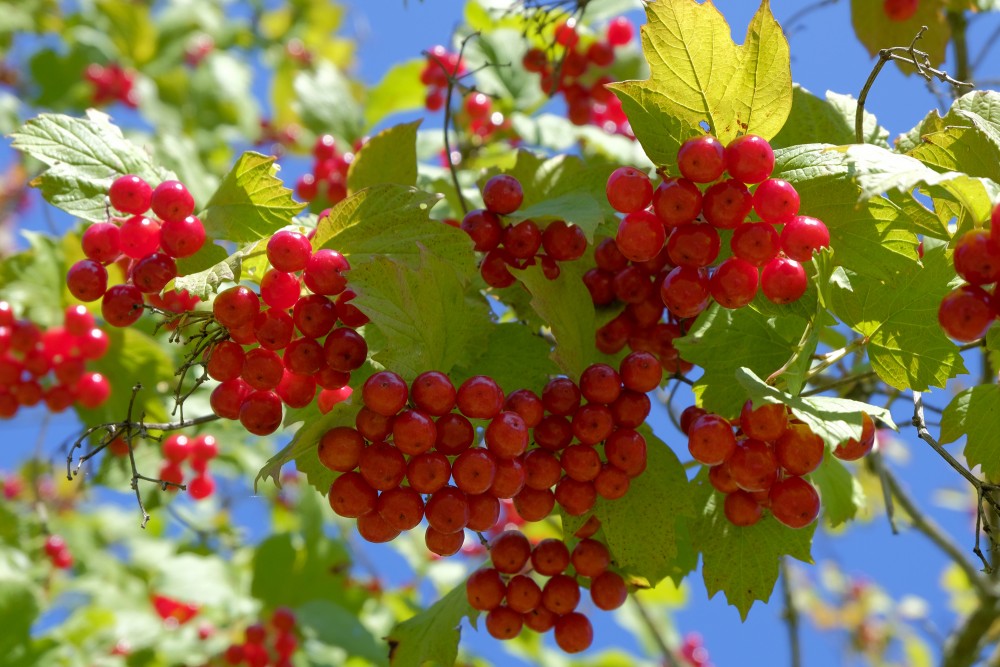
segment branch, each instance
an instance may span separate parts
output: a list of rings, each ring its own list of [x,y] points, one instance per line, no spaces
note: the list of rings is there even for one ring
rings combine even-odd
[[[648,610],[643,603],[639,600],[638,596],[633,594],[630,597],[641,619],[648,630],[661,653],[663,659],[662,664],[666,667],[680,667],[680,664],[669,647],[656,626]]]
[[[783,617],[788,629],[791,658],[791,667],[802,667],[803,663],[800,636],[800,621],[799,614],[794,602],[791,583],[789,579],[790,569],[786,558],[782,558],[780,562],[782,589],[784,605]]]
[[[929,81],[935,77],[941,81],[956,87],[971,87],[975,84],[955,79],[945,72],[931,66],[928,53],[914,49],[916,43],[928,29],[923,25],[914,38],[909,47],[890,47],[879,51],[879,59],[865,83],[858,98],[855,119],[855,127],[856,143],[861,144],[865,143],[863,130],[864,110],[867,96],[877,77],[886,63],[892,60],[911,64],[916,70],[918,74]]]
[[[805,7],[793,14],[789,18],[785,20],[783,31],[786,37],[793,33],[796,27],[796,24],[808,15],[829,5],[835,4],[840,0],[821,0]]]
[[[914,413],[912,424],[916,427],[918,436],[929,445],[957,472],[963,477],[975,488],[977,495],[977,521],[974,552],[983,563],[985,572],[989,573],[993,571],[993,567],[983,554],[980,548],[980,542],[981,532],[985,531],[989,534],[991,530],[989,524],[983,522],[983,500],[995,511],[1000,512],[1000,503],[992,494],[1000,485],[989,484],[980,480],[959,462],[933,438],[926,426],[921,392],[914,391],[913,395]]]
[[[947,10],[946,16],[951,32],[951,42],[953,46],[955,59],[955,77],[960,80],[967,80],[971,77],[967,39],[967,34],[968,21],[963,10]]]
[[[961,625],[951,636],[946,644],[941,663],[942,667],[968,667],[979,664],[978,660],[982,641],[1000,615],[1000,601],[995,595],[982,600],[980,606],[971,614],[961,621]]]

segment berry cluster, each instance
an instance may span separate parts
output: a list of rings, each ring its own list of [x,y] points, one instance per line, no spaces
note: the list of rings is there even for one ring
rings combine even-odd
[[[87,362],[102,358],[108,350],[109,340],[106,333],[96,326],[93,316],[81,305],[67,307],[64,316],[64,324],[43,330],[30,320],[16,318],[10,303],[0,301],[0,419],[12,418],[21,407],[30,407],[43,402],[50,412],[60,412],[75,404],[90,409],[97,408],[109,398],[111,389],[108,379],[100,373],[86,371]]]
[[[625,602],[628,592],[625,582],[619,574],[609,569],[611,559],[605,544],[590,538],[582,539],[571,552],[562,540],[548,538],[532,546],[522,532],[514,530],[501,532],[490,544],[491,567],[478,569],[466,582],[467,599],[473,608],[487,612],[486,629],[496,639],[507,640],[518,636],[524,626],[541,634],[553,630],[557,645],[566,653],[576,653],[586,650],[593,641],[593,627],[587,616],[577,610],[581,597],[581,581],[589,583],[590,596],[595,606],[606,611],[617,609]],[[572,564],[572,574],[567,573]]]
[[[798,215],[799,195],[788,181],[769,178],[774,166],[774,154],[768,142],[757,135],[743,135],[724,147],[714,136],[701,136],[686,141],[679,150],[677,161],[682,177],[665,179],[655,190],[645,174],[631,167],[621,167],[610,175],[605,192],[612,207],[625,215],[617,229],[616,242],[621,253],[632,262],[650,262],[666,251],[669,270],[659,287],[660,296],[671,314],[684,318],[697,316],[713,299],[724,307],[734,309],[748,305],[759,290],[773,303],[784,304],[798,300],[807,288],[807,276],[801,262],[809,261],[815,251],[829,245],[829,233],[824,223],[813,217]],[[716,265],[721,245],[720,230],[732,230],[730,245],[733,256]],[[761,222],[747,220],[752,211]],[[697,184],[711,184],[702,192]],[[752,192],[746,184],[758,184]]]
[[[805,424],[794,419],[785,405],[767,403],[755,409],[747,400],[736,423],[693,406],[682,412],[681,426],[688,438],[688,449],[695,460],[709,467],[708,479],[714,488],[725,495],[724,512],[730,522],[738,526],[751,526],[761,519],[764,508],[768,508],[778,521],[792,528],[802,528],[813,522],[819,514],[820,499],[816,490],[803,476],[815,470],[822,461],[825,449],[822,439]],[[858,460],[872,449],[875,435],[874,422],[863,412],[862,437],[845,441],[833,449],[833,455],[843,460]]]
[[[516,212],[523,200],[523,188],[514,176],[498,175],[487,180],[482,192],[485,209],[475,209],[466,214],[460,226],[473,239],[475,251],[486,253],[480,266],[481,275],[487,284],[498,289],[512,286],[516,280],[507,267],[522,269],[539,262],[547,279],[554,280],[561,273],[557,262],[578,260],[586,250],[587,242],[583,230],[578,226],[559,220],[550,222],[543,230],[531,219],[505,225],[502,216]]]
[[[1000,282],[1000,203],[992,211],[990,229],[975,229],[964,234],[954,246],[953,263],[956,273],[967,282],[943,298],[938,311],[938,319],[942,328],[951,338],[963,342],[969,342],[982,338],[999,313],[995,285],[992,292],[987,291],[989,285]]]
[[[501,499],[511,498],[519,516],[528,521],[539,521],[551,514],[557,502],[569,515],[580,516],[591,510],[598,496],[613,500],[625,494],[632,479],[646,467],[646,440],[634,429],[644,422],[651,408],[647,393],[659,385],[663,369],[652,355],[639,352],[625,357],[618,372],[605,364],[594,364],[584,371],[578,385],[566,376],[550,380],[540,396],[523,388],[506,396],[496,382],[487,376],[472,376],[456,389],[447,375],[436,371],[423,372],[409,385],[391,370],[373,374],[362,387],[363,406],[357,414],[354,427],[340,426],[326,432],[319,443],[318,458],[328,468],[340,474],[331,486],[328,498],[333,511],[343,517],[356,518],[359,532],[369,542],[387,542],[427,519],[426,543],[429,550],[444,557],[459,552],[465,540],[464,529],[487,532],[498,523]],[[470,419],[483,421],[484,443],[476,443],[477,430]]]
[[[599,242],[594,251],[596,267],[584,273],[583,280],[596,306],[612,306],[625,303],[624,311],[596,330],[596,348],[607,354],[616,354],[627,345],[632,351],[645,351],[655,355],[668,373],[685,373],[692,369],[691,364],[681,359],[672,341],[682,335],[682,327],[687,330],[688,318],[680,318],[667,311],[667,322],[662,321],[665,308],[663,301],[657,293],[657,288],[666,277],[669,260],[664,249],[653,259],[642,262],[632,262],[621,253],[614,239],[608,238]]]
[[[93,105],[102,105],[114,102],[120,102],[131,108],[136,108],[138,104],[138,97],[134,88],[136,74],[134,70],[123,67],[116,63],[105,66],[95,63],[87,66],[84,76],[93,86],[92,101]]]
[[[186,460],[195,476],[187,483],[187,492],[196,500],[202,500],[212,495],[215,489],[215,481],[208,472],[208,465],[219,453],[216,437],[209,435],[200,435],[193,438],[179,434],[174,434],[164,438],[161,445],[164,462],[160,470],[160,479],[180,486],[184,481],[183,464]],[[167,490],[176,490],[177,486],[168,486]]]
[[[537,48],[530,49],[523,58],[522,65],[528,71],[540,74],[540,86],[545,94],[554,96],[562,93],[566,102],[568,120],[577,125],[594,124],[609,133],[633,137],[632,131],[619,100],[605,85],[612,82],[611,69],[615,59],[615,49],[631,43],[634,33],[633,25],[624,17],[618,17],[609,23],[603,40],[579,35],[574,19],[560,23],[555,30],[555,41],[562,53],[551,63],[546,52]]]
[[[246,665],[250,667],[292,667],[292,658],[299,646],[298,636],[296,632],[297,620],[293,611],[284,607],[279,607],[273,613],[268,623],[256,623],[245,628],[243,642],[230,645],[222,655],[222,665]]]
[[[220,383],[211,394],[211,407],[221,418],[238,419],[251,434],[268,436],[281,425],[284,404],[297,409],[308,405],[315,399],[318,386],[323,388],[318,401],[343,400],[351,373],[366,361],[368,348],[364,338],[354,330],[367,322],[367,317],[350,302],[357,295],[347,288],[345,273],[351,267],[341,254],[331,249],[313,250],[309,238],[298,231],[282,230],[273,235],[266,245],[266,254],[271,266],[262,276],[259,294],[244,286],[234,286],[219,293],[212,304],[215,320],[228,330],[229,340],[221,340],[206,351],[206,372]]]
[[[457,53],[450,52],[447,48],[441,45],[436,45],[429,50],[424,68],[420,75],[420,82],[428,88],[425,100],[425,106],[428,111],[439,111],[445,103],[445,92],[450,78],[457,77],[467,70],[464,62]],[[469,112],[474,117],[489,115],[490,100],[486,97],[486,105],[481,114],[479,108],[480,104],[478,100],[472,103],[475,113]]]
[[[70,551],[63,538],[57,535],[49,535],[46,539],[44,545],[44,550],[46,554],[53,566],[59,569],[68,569],[73,566],[74,559]]]
[[[314,161],[311,172],[305,174],[298,179],[295,188],[296,195],[301,199],[320,208],[330,207],[347,197],[347,175],[349,167],[354,158],[354,152],[339,153],[333,135],[326,134],[318,137],[313,148]]]
[[[206,234],[201,221],[193,215],[195,203],[186,187],[178,181],[164,181],[154,189],[145,180],[133,175],[118,177],[111,185],[108,194],[111,206],[128,217],[110,217],[109,221],[90,225],[81,237],[81,245],[86,258],[75,263],[67,273],[67,285],[71,293],[81,301],[88,302],[102,299],[102,316],[107,323],[117,327],[130,326],[141,316],[144,294],[157,294],[178,275],[175,259],[190,256],[199,250],[205,242]],[[108,272],[104,266],[123,258],[127,279],[125,283],[108,287]],[[156,218],[145,215],[151,208]]]
[[[704,646],[703,639],[701,635],[697,633],[689,633],[685,635],[680,651],[681,658],[693,667],[712,667],[712,663],[709,662],[709,652]]]

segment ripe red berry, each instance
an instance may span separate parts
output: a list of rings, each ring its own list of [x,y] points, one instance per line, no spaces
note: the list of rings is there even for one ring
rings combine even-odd
[[[800,206],[800,197],[792,184],[784,180],[769,178],[758,185],[753,194],[753,209],[764,222],[772,224],[784,224],[797,214]]]
[[[702,193],[692,181],[684,178],[671,178],[663,181],[653,194],[652,199],[652,204],[654,212],[668,230],[679,225],[693,222],[702,211],[703,199]]]
[[[607,29],[607,40],[610,45],[615,46],[620,46],[628,43],[632,40],[634,32],[633,26],[625,16],[618,16],[609,23]]]
[[[368,378],[362,388],[362,399],[366,407],[381,415],[392,416],[399,412],[405,406],[408,396],[408,389],[404,380],[397,374],[391,371],[381,371]]]
[[[842,460],[856,460],[861,458],[870,452],[874,444],[875,434],[874,422],[868,414],[863,412],[862,415],[862,431],[859,438],[852,438],[839,444],[833,451],[833,455]]]
[[[498,215],[506,215],[514,212],[520,207],[523,200],[523,190],[521,184],[515,177],[504,174],[500,174],[489,179],[482,189],[483,200],[487,210]],[[489,99],[483,96],[488,105]]]
[[[485,431],[484,438],[489,451],[499,458],[509,459],[519,456],[524,453],[528,445],[529,439],[528,429],[523,419],[516,412],[502,412],[491,420]]]
[[[609,204],[617,211],[627,214],[645,209],[651,203],[653,195],[653,187],[647,175],[637,169],[630,167],[619,167],[609,176],[606,186],[606,194]]]
[[[707,307],[710,294],[708,276],[706,270],[687,267],[676,267],[665,277],[660,287],[660,295],[663,302],[673,315],[684,318],[694,317]]]
[[[649,260],[656,256],[662,248],[666,237],[666,233],[663,224],[655,215],[644,210],[639,210],[625,216],[619,224],[615,240],[619,250],[628,259],[634,262],[640,262]]]
[[[614,572],[606,571],[592,579],[590,590],[591,597],[595,605],[600,609],[608,611],[614,610],[624,604],[628,594],[627,586],[621,576]]]
[[[737,444],[731,426],[727,420],[717,415],[711,414],[705,414],[695,420],[688,429],[688,448],[693,458],[703,464],[711,466],[720,464],[727,460],[735,451]]]
[[[324,358],[328,366],[336,371],[349,372],[360,368],[366,360],[368,351],[367,343],[362,336],[352,329],[344,327],[340,327],[333,330],[327,337],[324,343]]]
[[[768,495],[771,511],[777,520],[789,527],[797,529],[805,527],[814,521],[818,515],[820,507],[820,498],[815,488],[808,482],[800,477],[792,476],[777,482],[771,488]]]
[[[730,243],[731,250],[735,256],[757,266],[762,266],[777,256],[781,247],[779,234],[770,223],[763,222],[761,223],[745,223],[738,226],[734,231]]]
[[[429,525],[440,532],[448,534],[461,531],[467,526],[470,515],[469,505],[465,493],[453,486],[446,486],[431,494],[425,505],[425,515]]]
[[[593,641],[593,626],[586,616],[578,612],[572,612],[556,619],[554,626],[554,636],[558,646],[567,653],[579,653],[590,647]]]
[[[500,243],[503,232],[503,224],[495,213],[481,209],[475,209],[466,214],[462,220],[461,227],[473,240],[475,250],[481,252],[489,252],[497,248]]]
[[[108,194],[112,207],[123,213],[135,215],[141,215],[149,209],[151,204],[152,188],[146,181],[136,175],[123,175],[113,181],[109,189]]]
[[[132,285],[115,285],[108,289],[104,294],[101,307],[102,316],[107,323],[116,327],[126,327],[137,321],[142,314],[143,306],[143,297],[139,289]]]
[[[939,324],[948,336],[960,342],[970,342],[983,337],[996,316],[989,293],[977,286],[964,285],[944,296],[939,307],[938,314]]]
[[[464,382],[457,391],[456,404],[461,413],[467,417],[481,419],[493,419],[501,412],[504,400],[504,395],[502,390],[496,382],[489,377],[480,375],[471,377]]]
[[[714,227],[722,229],[734,229],[743,222],[752,209],[752,197],[744,184],[735,179],[727,179],[711,186],[705,191],[702,206],[702,212],[706,221]]]
[[[810,473],[818,467],[822,461],[825,448],[822,439],[811,431],[806,424],[791,424],[775,441],[774,452],[776,460],[785,472],[792,475],[802,475]]]
[[[284,229],[277,232],[269,239],[266,248],[266,254],[269,262],[275,269],[285,272],[296,272],[304,270],[313,253],[311,243],[305,235],[297,231]]]
[[[587,246],[586,238],[582,229],[576,225],[568,224],[561,220],[557,220],[550,223],[543,232],[542,245],[547,255],[555,261],[573,261],[583,256]]]
[[[747,400],[740,413],[739,424],[744,434],[751,438],[768,442],[774,442],[784,433],[788,422],[787,409],[783,404],[761,404],[754,410],[751,400]]]
[[[194,213],[194,202],[193,198],[184,185],[177,181],[169,180],[163,182],[153,190],[151,198],[151,206],[156,216],[164,221],[180,221]]]
[[[167,220],[160,226],[160,244],[164,252],[172,257],[179,258],[191,256],[201,249],[206,239],[206,233],[203,225],[199,218],[190,215],[180,220]]]
[[[777,477],[778,465],[771,447],[763,441],[748,439],[739,443],[728,459],[728,466],[730,474],[738,486],[742,489],[749,492],[764,491],[772,485]]]
[[[469,604],[475,609],[482,611],[490,611],[500,606],[506,593],[506,586],[498,571],[493,568],[481,568],[471,574],[466,582],[466,593]]]
[[[328,500],[331,508],[337,515],[348,518],[356,518],[374,511],[377,503],[378,494],[376,490],[369,485],[359,472],[345,472],[334,480],[328,492]]]
[[[191,479],[187,484],[187,488],[189,495],[196,500],[202,500],[212,495],[215,490],[215,483],[213,478],[206,473],[202,473]]]
[[[252,434],[260,436],[268,435],[276,431],[281,424],[282,416],[282,403],[280,397],[275,392],[258,390],[247,396],[242,402],[239,412],[239,419],[244,428]]]
[[[81,238],[81,246],[86,257],[102,264],[107,264],[115,260],[121,254],[120,233],[119,227],[113,223],[99,222],[91,225],[85,230]]]
[[[213,313],[217,321],[228,329],[235,329],[251,323],[260,311],[260,300],[257,294],[244,286],[235,286],[225,290],[217,295],[213,303]]]
[[[331,249],[319,249],[308,260],[302,274],[303,282],[316,295],[331,295],[346,294],[345,289],[348,282],[342,273],[350,269],[349,262],[338,252]],[[345,324],[353,326],[345,320]]]
[[[173,259],[165,253],[154,252],[142,258],[134,265],[131,276],[133,283],[141,292],[157,294],[172,280],[177,277],[177,266]]]
[[[726,166],[725,148],[719,140],[712,136],[704,135],[687,140],[679,149],[677,158],[678,166],[683,176],[694,183],[707,183],[712,182],[719,178],[725,170]]]
[[[714,300],[725,308],[734,309],[741,308],[749,304],[753,300],[758,288],[759,280],[758,270],[754,265],[737,257],[731,257],[718,266],[713,273],[709,286],[710,291]]]
[[[829,231],[823,222],[815,218],[807,216],[796,216],[785,224],[780,237],[782,248],[787,256],[794,260],[801,262],[808,262],[816,251],[829,246],[830,240]],[[1000,277],[1000,246],[997,247],[996,266],[997,276]]]
[[[741,490],[737,490],[726,495],[724,503],[724,514],[733,525],[743,527],[749,526],[758,522],[762,515],[761,507],[750,493]]]
[[[746,184],[760,183],[769,177],[774,167],[774,153],[767,140],[757,135],[748,134],[735,139],[726,146],[725,153],[726,170],[732,178]]]
[[[972,285],[980,286],[997,282],[1000,278],[1000,244],[993,240],[990,231],[980,229],[967,232],[956,243],[953,257],[953,261],[956,273]]]
[[[92,259],[82,259],[73,264],[67,272],[66,284],[71,294],[81,301],[88,302],[95,301],[103,296],[107,290],[108,275],[106,269],[98,262]]]
[[[766,264],[763,269],[760,281],[761,290],[770,301],[779,304],[787,304],[797,300],[806,292],[808,280],[803,266],[797,260],[781,257],[777,257]]]
[[[721,244],[719,233],[711,225],[705,224],[694,223],[680,225],[673,229],[667,243],[667,250],[670,260],[674,265],[695,268],[706,267],[714,263],[718,255]]]

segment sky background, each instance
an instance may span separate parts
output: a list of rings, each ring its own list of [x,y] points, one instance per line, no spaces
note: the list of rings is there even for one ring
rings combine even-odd
[[[912,595],[926,601],[927,618],[919,622],[944,637],[957,621],[938,585],[947,562],[921,535],[907,529],[894,537],[884,516],[871,522],[854,524],[844,533],[834,536],[818,531],[812,551],[817,565],[796,567],[798,575],[817,581],[826,564],[834,562],[847,574],[878,583],[896,600]],[[350,12],[344,31],[359,42],[357,75],[368,83],[376,83],[393,63],[419,56],[420,51],[448,40],[464,9],[461,0],[411,0],[404,6],[402,0],[346,0]],[[673,622],[678,633],[700,632],[715,666],[789,664],[789,646],[777,587],[772,605],[755,605],[745,623],[720,594],[709,601],[698,571],[687,578],[688,605],[674,614]],[[874,62],[852,34],[848,2],[841,0],[805,17],[790,36],[793,79],[820,97],[826,90],[857,95]],[[944,506],[942,489],[966,493],[957,476],[927,447],[920,444],[909,427],[892,450],[900,457],[891,463],[926,510],[956,536],[960,546],[971,554],[973,540],[971,515]],[[894,137],[915,125],[937,102],[918,77],[905,77],[891,64],[884,70],[869,97],[868,107]],[[10,470],[33,451],[43,413],[37,409],[24,412],[16,420],[0,424],[0,470]],[[820,633],[807,621],[803,628],[804,665],[817,667],[851,664],[846,653],[843,633]],[[756,4],[747,0],[719,0],[715,3],[729,21],[736,41],[741,43]],[[614,625],[608,613],[597,614],[595,648],[621,646],[638,651],[629,633]],[[462,641],[497,664],[513,664],[510,657],[485,632],[464,631]],[[70,415],[61,415],[49,420],[45,449],[52,456],[79,427]],[[409,575],[397,567],[401,559],[389,549],[372,547],[369,554],[391,582],[402,583]],[[266,510],[265,502],[240,489],[237,517],[252,523]],[[998,23],[995,16],[974,21],[968,34],[974,53]],[[661,412],[655,425],[658,434],[686,460],[684,441],[674,433]],[[775,0],[773,9],[780,23],[811,2]],[[930,395],[928,403],[943,407],[961,383]],[[992,78],[1000,77],[1000,53],[998,49],[986,63]],[[23,222],[30,227],[43,226],[37,200],[33,200],[32,214]],[[904,409],[894,415],[898,424],[908,424],[911,413]],[[291,182],[298,174],[292,164],[283,174]],[[632,13],[635,24],[642,24],[642,13]],[[967,364],[976,374],[976,359],[968,358]],[[124,502],[132,502],[131,496],[120,494]]]

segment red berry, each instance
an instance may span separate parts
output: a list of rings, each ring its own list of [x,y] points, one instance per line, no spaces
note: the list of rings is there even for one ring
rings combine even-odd
[[[177,277],[177,266],[173,259],[165,253],[154,252],[140,259],[133,267],[131,277],[134,284],[141,292],[157,294],[172,280]]]
[[[575,225],[568,224],[561,220],[557,220],[550,223],[543,233],[542,244],[546,254],[554,260],[559,261],[571,261],[581,258],[585,251],[587,246],[586,238],[582,229]]]
[[[917,12],[919,5],[919,0],[884,0],[883,5],[883,9],[885,14],[891,21],[900,22],[908,20]]]
[[[666,237],[665,229],[662,223],[655,215],[644,210],[639,210],[625,216],[619,224],[615,240],[619,250],[628,259],[634,262],[640,262],[649,260],[656,256],[662,248]]]
[[[143,304],[142,294],[139,289],[132,285],[115,285],[108,289],[103,296],[101,308],[102,316],[107,323],[116,327],[126,327],[137,321],[142,314]]]
[[[709,286],[710,291],[714,300],[725,308],[734,309],[741,308],[749,304],[753,300],[758,288],[759,281],[758,270],[754,265],[737,257],[731,257],[718,266],[713,273]]]
[[[579,612],[572,612],[556,619],[554,626],[554,634],[557,645],[567,653],[579,653],[589,648],[593,641],[593,628],[588,618]]]
[[[769,178],[758,185],[753,194],[753,209],[764,222],[772,224],[784,224],[797,214],[800,206],[800,197],[792,184],[784,180]]]
[[[680,225],[674,228],[667,243],[667,251],[671,262],[677,266],[684,266],[692,268],[706,267],[714,263],[718,255],[721,244],[719,233],[711,225],[694,223]]]
[[[830,240],[829,231],[823,222],[815,218],[807,216],[796,216],[785,224],[780,237],[782,248],[787,256],[799,262],[808,262],[816,251],[829,246]],[[1000,246],[997,246],[996,267],[997,277],[1000,277]]]
[[[686,141],[679,149],[677,159],[679,168],[683,176],[694,183],[709,183],[719,178],[725,170],[726,166],[725,148],[717,138],[707,135],[693,138]]]
[[[362,388],[362,398],[366,407],[381,415],[392,416],[399,412],[405,406],[408,396],[408,388],[405,381],[397,374],[391,371],[381,371],[368,378]]]
[[[811,484],[802,478],[793,476],[777,482],[772,486],[769,492],[770,508],[776,519],[787,526],[796,529],[805,527],[814,521],[818,515],[820,507],[820,499],[816,490]]]
[[[362,336],[350,328],[341,327],[333,330],[327,337],[324,344],[324,358],[329,367],[338,371],[349,372],[360,368],[366,360],[368,351],[367,343]]]
[[[483,188],[482,194],[485,206],[488,211],[498,215],[504,215],[512,213],[520,207],[523,200],[523,191],[520,182],[513,176],[501,174],[489,179]],[[482,96],[486,101],[488,111],[489,98]]]
[[[781,247],[779,234],[770,223],[745,223],[738,226],[734,231],[730,243],[731,250],[735,256],[757,266],[762,266],[777,256]]]
[[[199,218],[190,215],[180,220],[167,220],[160,226],[160,244],[164,252],[172,257],[179,258],[191,256],[201,249],[206,239],[206,233],[203,225]]]
[[[150,185],[140,177],[133,175],[123,175],[113,181],[109,189],[108,194],[112,207],[123,213],[135,215],[141,215],[149,209],[151,204],[152,189]]]
[[[151,206],[157,217],[164,221],[180,221],[194,213],[194,200],[184,185],[177,181],[169,180],[163,182],[153,190],[151,198]]]
[[[990,230],[973,230],[964,234],[956,243],[953,257],[953,261],[956,273],[972,285],[980,286],[997,282],[1000,278],[1000,244],[993,240]]]
[[[733,479],[740,488],[748,492],[763,491],[769,488],[774,482],[777,476],[778,465],[771,447],[763,441],[748,439],[739,443],[728,459],[729,472]]]
[[[466,582],[466,593],[469,604],[475,609],[482,611],[490,611],[500,606],[506,593],[507,588],[498,571],[493,568],[481,568],[471,574]]]
[[[964,285],[943,297],[938,312],[939,324],[948,336],[960,342],[970,342],[983,337],[996,316],[990,295],[980,287]]]
[[[491,419],[495,417],[501,412],[504,400],[504,395],[502,390],[496,382],[489,377],[480,375],[471,377],[461,384],[457,392],[456,401],[458,409],[467,417],[481,419]]]
[[[833,455],[839,459],[853,461],[861,458],[871,451],[874,444],[875,434],[874,422],[867,413],[862,413],[862,431],[860,437],[856,439],[852,438],[839,444],[833,451]]]
[[[774,450],[776,460],[786,473],[793,475],[804,475],[816,469],[822,461],[825,448],[822,439],[811,431],[806,424],[791,424],[776,440]]]
[[[81,238],[81,244],[84,254],[90,259],[106,265],[115,260],[121,254],[120,233],[118,226],[112,223],[103,222],[90,225],[84,232]]]
[[[299,232],[292,230],[279,230],[269,240],[266,247],[266,254],[269,262],[275,269],[285,272],[296,272],[304,270],[313,253],[312,247],[308,238]]]
[[[316,295],[336,295],[345,293],[347,281],[342,273],[350,269],[349,263],[339,252],[329,249],[319,249],[308,260],[302,274],[303,282]],[[345,321],[345,324],[351,324]]]
[[[255,435],[264,436],[275,432],[281,424],[282,416],[282,401],[275,392],[257,390],[247,396],[241,404],[239,412],[239,420],[246,430]]]
[[[689,267],[675,267],[664,279],[660,287],[660,294],[664,304],[674,316],[685,318],[694,317],[707,307],[710,294],[709,289],[709,280],[705,269],[697,269]]]
[[[793,259],[778,257],[768,262],[764,267],[761,275],[760,284],[762,292],[771,301],[778,304],[786,304],[798,300],[805,292],[807,288],[807,277],[804,269],[800,263]]]
[[[735,139],[725,148],[725,157],[726,169],[732,178],[746,184],[760,183],[769,177],[773,170],[774,164],[774,153],[766,139],[756,135],[748,134]]]
[[[213,313],[217,321],[228,329],[235,329],[251,323],[260,311],[260,300],[257,294],[244,286],[235,286],[225,290],[217,295],[213,303]]]
[[[733,525],[744,527],[752,525],[758,522],[762,515],[761,507],[750,493],[741,490],[737,490],[726,495],[724,503],[724,514]]]
[[[98,262],[92,259],[84,259],[78,261],[70,267],[67,273],[66,284],[71,294],[80,301],[91,302],[101,298],[107,290],[108,275],[106,269]]]
[[[606,187],[606,194],[609,204],[617,211],[628,214],[644,209],[651,203],[653,195],[652,185],[646,174],[632,167],[618,167],[609,177]]]
[[[475,209],[466,214],[461,223],[461,227],[473,240],[475,250],[481,252],[489,252],[497,248],[501,241],[503,230],[503,224],[495,213],[481,209]]]
[[[654,212],[668,230],[679,225],[693,222],[702,211],[703,195],[696,185],[690,180],[683,178],[671,178],[663,181],[653,194],[652,199],[652,204]]]
[[[614,19],[608,24],[607,31],[607,39],[609,44],[613,46],[620,46],[628,43],[633,39],[634,30],[632,25],[627,18],[623,16],[619,16]]]
[[[713,226],[722,229],[733,229],[742,224],[752,209],[752,197],[744,184],[735,179],[727,179],[711,186],[705,191],[702,206],[702,212],[706,221]]]

